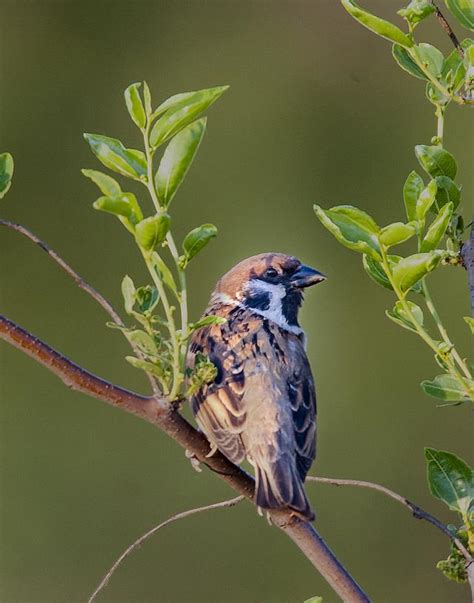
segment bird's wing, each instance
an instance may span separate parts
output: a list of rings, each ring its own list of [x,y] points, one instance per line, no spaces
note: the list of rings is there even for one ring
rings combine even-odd
[[[197,422],[212,444],[234,463],[239,464],[245,459],[246,453],[241,437],[247,417],[246,406],[243,400],[246,382],[246,374],[251,348],[246,343],[250,330],[244,322],[243,312],[238,309],[229,318],[228,322],[222,325],[214,325],[200,329],[193,335],[187,365],[192,368],[196,354],[200,353],[208,357],[217,369],[217,376],[212,383],[203,385],[199,391],[191,398],[191,407]]]

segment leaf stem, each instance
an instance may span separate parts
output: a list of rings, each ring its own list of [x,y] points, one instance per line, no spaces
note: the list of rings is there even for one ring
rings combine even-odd
[[[442,147],[443,146],[444,126],[444,117],[445,109],[440,105],[436,105],[436,112],[435,112],[437,119],[437,133],[438,145]]]
[[[385,248],[381,244],[382,264],[391,285],[416,331],[423,340],[433,351],[436,356],[440,356],[440,350],[438,345],[431,337],[417,320],[406,300],[406,295],[400,290],[393,277]],[[466,396],[474,402],[474,393],[459,372],[453,362],[450,355],[444,354],[442,358],[452,376],[459,382]]]
[[[446,98],[454,100],[457,103],[461,105],[466,104],[467,100],[465,98],[452,93],[435,77],[431,74],[423,62],[419,60],[415,50],[412,48],[408,48],[407,51],[412,59],[417,65],[427,78]]]

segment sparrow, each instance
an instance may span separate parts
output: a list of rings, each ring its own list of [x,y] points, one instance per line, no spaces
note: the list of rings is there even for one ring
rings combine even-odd
[[[241,261],[218,281],[204,316],[216,316],[226,320],[205,326],[195,331],[190,343],[187,364],[192,372],[198,358],[206,357],[215,367],[215,378],[210,382],[202,384],[190,399],[192,411],[199,427],[210,442],[211,453],[217,449],[236,465],[247,459],[255,470],[255,503],[259,508],[266,509],[288,507],[305,520],[314,520],[314,514],[305,492],[303,483],[316,454],[316,399],[314,381],[305,349],[306,345],[305,334],[298,322],[298,313],[303,300],[303,289],[325,280],[325,276],[316,270],[301,263],[297,258],[279,253],[264,253]]]

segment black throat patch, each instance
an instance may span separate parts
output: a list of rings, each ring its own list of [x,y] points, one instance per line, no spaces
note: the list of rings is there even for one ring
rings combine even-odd
[[[301,291],[297,289],[292,288],[287,290],[286,296],[282,299],[282,313],[285,318],[289,326],[295,326],[299,327],[298,318],[298,312],[303,300],[303,295]]]
[[[268,310],[270,306],[270,293],[266,291],[258,292],[250,296],[246,297],[244,304],[246,307],[262,311]]]

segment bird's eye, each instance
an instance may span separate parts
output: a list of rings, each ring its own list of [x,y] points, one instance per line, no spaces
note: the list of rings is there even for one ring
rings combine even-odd
[[[274,268],[268,268],[264,273],[264,277],[269,278],[274,278],[278,276],[278,271]]]

